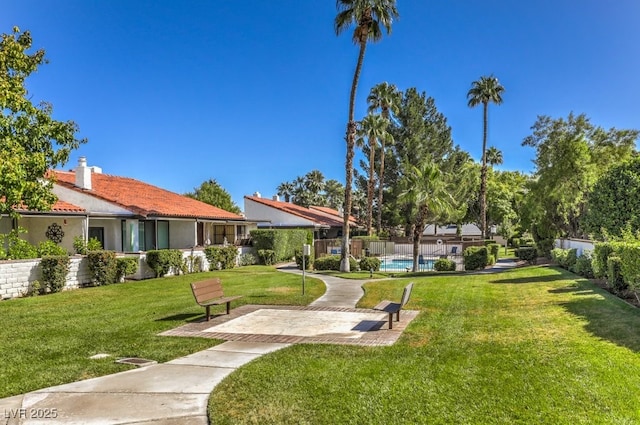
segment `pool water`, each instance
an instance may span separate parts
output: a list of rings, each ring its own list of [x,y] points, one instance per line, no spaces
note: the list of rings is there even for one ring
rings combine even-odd
[[[381,271],[406,271],[407,267],[411,271],[413,267],[413,261],[409,259],[386,259],[382,261],[380,268]],[[427,259],[419,264],[419,271],[433,270],[433,266],[436,261]]]

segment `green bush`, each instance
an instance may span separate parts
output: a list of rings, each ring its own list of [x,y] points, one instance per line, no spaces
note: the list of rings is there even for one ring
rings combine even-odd
[[[5,259],[15,260],[20,259],[33,259],[39,257],[37,248],[25,240],[19,238],[20,234],[28,232],[24,228],[20,227],[20,228],[12,230],[7,234],[0,235],[0,260]],[[6,251],[3,249],[6,245]]]
[[[434,264],[434,270],[437,271],[455,271],[456,269],[456,265],[455,261],[449,259],[443,258],[439,258]]]
[[[594,276],[597,278],[606,278],[607,274],[608,266],[608,257],[614,252],[615,248],[613,243],[607,242],[595,243],[594,251],[592,258],[592,265]]]
[[[359,266],[360,270],[367,271],[379,271],[381,263],[380,259],[376,257],[363,257],[360,261]]]
[[[313,233],[308,230],[302,229],[266,229],[262,230],[252,230],[250,234],[253,241],[253,245],[257,250],[266,249],[275,251],[276,262],[283,261],[290,261],[295,255],[295,249],[301,249],[304,244],[312,243],[313,239]]]
[[[497,261],[499,257],[499,253],[501,246],[494,242],[487,245],[486,246],[490,255],[494,255],[493,256],[495,260],[493,264]]]
[[[89,251],[87,254],[89,269],[92,275],[92,281],[94,285],[99,286],[111,284],[117,282],[117,268],[116,255],[114,251]]]
[[[62,255],[60,256],[44,256],[40,262],[42,274],[42,284],[34,284],[32,287],[32,291],[41,294],[45,293],[47,290],[52,293],[61,291],[64,287],[66,283],[66,277],[69,271],[70,258],[66,255]]]
[[[181,269],[184,274],[193,273],[200,273],[203,269],[202,260],[202,256],[196,255],[190,255],[183,259],[183,263]]]
[[[551,258],[561,267],[571,271],[575,271],[575,266],[577,259],[577,249],[575,248],[567,249],[555,248],[550,251]]]
[[[527,261],[530,264],[536,264],[538,255],[536,248],[531,246],[524,246],[516,249],[516,256],[521,260]]]
[[[303,266],[303,260],[302,249],[296,249],[294,252],[295,261],[297,265],[298,269],[302,270]],[[304,266],[306,267],[306,271],[310,269],[312,265],[314,260],[313,255],[307,255],[305,256],[304,257]]]
[[[276,260],[276,254],[274,250],[268,249],[261,249],[257,251],[259,257],[262,264],[270,266],[271,265],[275,264]]]
[[[43,258],[41,257],[48,256],[66,256],[67,254],[66,250],[62,247],[54,242],[50,240],[46,240],[39,243],[37,249],[38,253],[38,257]]]
[[[620,257],[614,256],[609,256],[607,262],[607,283],[613,290],[618,291],[626,290],[628,286],[624,280],[621,272],[622,266],[622,261]]]
[[[131,275],[136,273],[138,269],[138,258],[132,257],[123,257],[116,259],[116,281],[121,281],[126,276]]]
[[[616,255],[620,257],[621,261],[621,269],[620,271],[627,286],[634,290],[640,289],[640,242],[636,241],[631,242],[623,242],[618,244],[616,251]]]
[[[171,271],[175,274],[178,275],[182,269],[182,253],[180,250],[172,249],[164,249],[162,250],[155,250],[147,251],[145,260],[150,268],[155,271],[156,277],[162,277]]]
[[[86,255],[90,251],[97,251],[102,250],[102,245],[97,238],[90,238],[86,244],[83,237],[75,236],[73,240],[73,246],[76,254]]]
[[[488,249],[484,246],[470,246],[464,250],[463,256],[464,258],[464,264],[465,270],[473,270],[484,269],[488,264],[489,257],[488,256]]]
[[[245,253],[240,255],[238,260],[239,266],[245,266],[257,264],[257,261],[254,255],[250,253]]]
[[[331,270],[338,271],[340,270],[341,256],[339,255],[329,255],[331,256],[326,256],[315,259],[313,263],[313,268],[316,270]],[[349,259],[350,267],[350,271],[356,271],[358,268],[358,264],[356,260],[350,257]]]
[[[574,269],[575,273],[587,278],[593,278],[594,276],[592,266],[592,262],[591,251],[585,249],[582,254],[576,259],[576,263]]]
[[[210,246],[205,248],[204,252],[209,264],[209,270],[216,270],[231,269],[235,267],[238,254],[238,248],[233,245],[229,245],[224,247]]]

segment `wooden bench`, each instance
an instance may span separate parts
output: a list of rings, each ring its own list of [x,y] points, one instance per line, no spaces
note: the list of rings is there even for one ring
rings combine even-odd
[[[219,278],[215,278],[207,280],[191,283],[191,288],[195,299],[198,305],[206,308],[206,320],[210,321],[210,306],[217,305],[226,304],[226,314],[230,314],[230,302],[241,297],[242,296],[234,296],[226,297],[224,296],[221,282]]]
[[[374,307],[375,310],[386,311],[389,315],[389,329],[392,329],[392,322],[393,314],[396,313],[396,321],[400,321],[400,311],[403,307],[409,300],[413,285],[413,281],[404,288],[400,303],[398,303],[386,300],[382,301]]]

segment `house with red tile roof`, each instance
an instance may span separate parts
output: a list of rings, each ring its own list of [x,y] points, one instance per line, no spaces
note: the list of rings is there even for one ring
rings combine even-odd
[[[242,216],[132,178],[104,174],[100,168],[87,166],[86,159],[82,157],[73,171],[52,171],[56,181],[52,189],[58,200],[50,212],[20,211],[19,225],[27,229],[31,244],[45,239],[45,234],[52,226],[63,234],[61,245],[73,253],[73,238],[78,235],[84,239],[97,238],[105,249],[120,252],[136,252],[154,249],[186,249],[194,247],[228,243],[233,244],[246,237],[251,227],[256,228],[255,223],[250,223]]]
[[[314,239],[330,239],[342,237],[343,216],[341,212],[328,207],[314,206],[307,208],[288,202],[280,201],[276,195],[273,199],[262,198],[258,192],[252,196],[244,196],[245,214],[249,220],[258,222],[258,228],[302,228],[314,230]],[[353,216],[349,221],[351,228],[361,228]]]

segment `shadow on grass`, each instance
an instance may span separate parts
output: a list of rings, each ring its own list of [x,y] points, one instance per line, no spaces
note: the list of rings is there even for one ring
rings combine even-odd
[[[202,316],[202,313],[186,313],[182,314],[178,314],[161,318],[160,319],[156,319],[156,321],[193,321],[194,316],[195,317]]]
[[[640,327],[640,309],[634,307],[625,303],[616,297],[586,281],[581,281],[575,286],[552,290],[548,292],[560,294],[571,292],[582,297],[559,303],[559,305],[575,316],[582,318],[586,323],[584,327],[589,332],[597,337],[611,342],[619,346],[628,348],[636,353],[640,352],[640,339],[637,331]],[[592,296],[586,297],[586,295],[602,295],[600,296]]]
[[[510,278],[489,280],[490,283],[499,284],[516,284],[539,283],[546,283],[558,281],[567,279],[567,276],[560,274],[555,275],[539,276],[530,276],[519,278]]]

